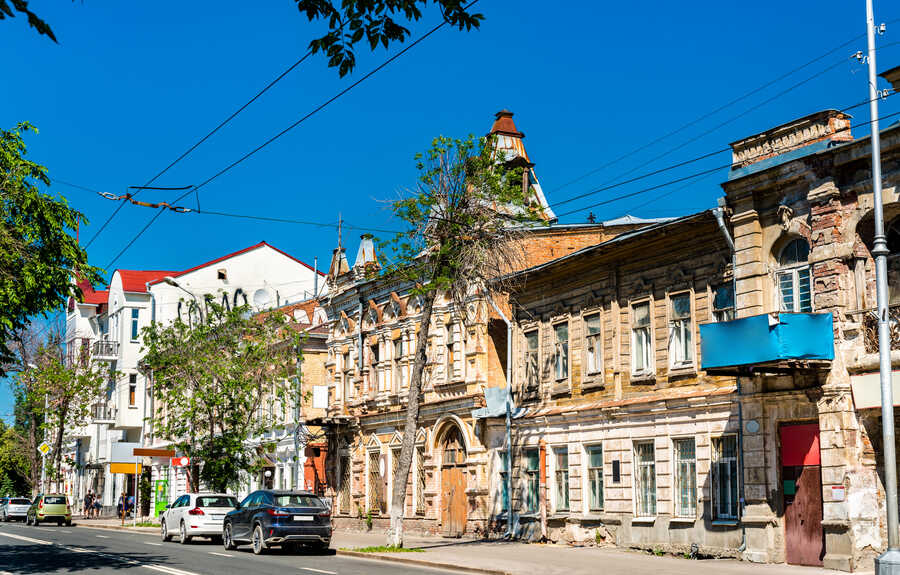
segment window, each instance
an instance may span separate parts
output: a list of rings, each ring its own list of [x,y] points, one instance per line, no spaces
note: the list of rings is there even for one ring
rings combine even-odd
[[[589,511],[602,511],[604,506],[603,475],[603,451],[601,446],[590,446],[586,448],[587,462],[587,474],[589,493]]]
[[[635,514],[639,517],[654,517],[656,513],[656,485],[655,462],[655,450],[652,442],[646,442],[636,443],[634,448],[635,468],[634,494],[635,500]]]
[[[590,375],[597,374],[602,371],[602,350],[601,317],[599,312],[585,317],[584,321],[585,327],[586,372]]]
[[[779,269],[776,273],[776,282],[779,299],[779,310],[787,312],[812,312],[811,298],[810,269],[808,263],[809,245],[805,239],[797,238],[789,243],[783,248],[779,257]]]
[[[508,509],[508,498],[509,494],[508,487],[508,476],[507,469],[508,453],[505,448],[499,452],[499,470],[501,495],[500,499],[501,507],[501,511],[506,512]]]
[[[539,380],[539,372],[538,368],[539,364],[538,346],[539,342],[538,333],[536,329],[525,333],[525,341],[526,345],[525,354],[525,374],[526,388],[530,390],[537,389]]]
[[[446,380],[447,384],[455,378],[455,362],[456,340],[456,333],[453,324],[446,324],[446,346],[445,357],[446,363],[445,368]]]
[[[139,336],[139,308],[131,308],[131,340],[137,340]]]
[[[401,374],[402,368],[401,364],[402,352],[402,339],[398,338],[393,341],[392,368],[393,386],[395,390],[401,389],[403,383]]]
[[[350,399],[353,395],[352,371],[353,367],[351,360],[351,355],[349,351],[342,354],[343,381],[344,387],[344,397],[345,401]]]
[[[568,456],[568,447],[562,447],[553,450],[554,456],[554,511],[560,512],[569,510],[569,479]]]
[[[632,374],[642,374],[652,372],[652,366],[651,325],[650,316],[650,302],[645,302],[632,305]]]
[[[351,507],[351,461],[349,455],[340,455],[340,482],[338,496],[338,506],[341,513],[350,513]]]
[[[688,439],[678,439],[673,442],[675,453],[675,516],[695,518],[697,513],[696,454],[695,441],[692,437]]]
[[[390,481],[391,489],[390,493],[393,494],[394,484],[397,481],[398,471],[400,460],[400,453],[401,449],[399,447],[391,448],[391,471]],[[392,503],[392,498],[391,494],[386,496],[387,501]],[[401,513],[405,516],[405,511]]]
[[[568,378],[569,362],[568,323],[563,323],[554,326],[555,341],[553,361],[554,360],[555,379],[558,381],[564,380]]]
[[[713,459],[711,472],[712,478],[713,512],[713,518],[720,520],[733,520],[738,518],[738,492],[737,439],[734,434],[712,439],[712,453]]]
[[[672,296],[670,300],[671,307],[670,312],[670,364],[674,368],[691,366],[693,360],[693,345],[691,311],[691,299],[689,293]]]
[[[128,390],[129,396],[129,406],[136,406],[137,379],[137,374],[129,374],[129,386]]]
[[[368,508],[376,513],[385,511],[382,494],[382,477],[380,471],[380,453],[377,451],[370,451],[368,455],[368,477]]]
[[[713,321],[718,322],[730,321],[734,319],[735,315],[733,284],[724,284],[714,288],[713,293]]]
[[[525,477],[525,511],[528,513],[537,513],[539,509],[539,490],[540,486],[539,469],[539,450],[535,448],[524,449]]]
[[[415,514],[424,515],[425,511],[425,496],[426,484],[425,461],[425,450],[424,445],[418,445],[415,449],[415,458],[416,488],[414,508]]]

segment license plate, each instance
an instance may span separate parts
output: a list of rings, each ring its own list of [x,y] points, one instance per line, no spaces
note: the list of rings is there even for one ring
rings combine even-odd
[[[313,517],[308,515],[296,515],[292,517],[294,521],[313,521]]]
[[[210,517],[214,520],[219,521],[223,519],[224,515],[213,515]]]

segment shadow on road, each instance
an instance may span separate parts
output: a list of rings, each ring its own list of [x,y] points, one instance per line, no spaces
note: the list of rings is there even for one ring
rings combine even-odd
[[[85,552],[77,552],[57,546],[34,544],[13,544],[3,546],[0,556],[0,571],[17,575],[73,572],[96,569],[124,569],[136,567],[135,562],[142,564],[152,563],[171,564],[171,558],[161,555],[133,552],[109,553],[106,549],[91,546],[79,547]]]

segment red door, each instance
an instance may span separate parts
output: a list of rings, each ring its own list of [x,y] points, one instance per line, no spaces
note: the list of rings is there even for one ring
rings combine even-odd
[[[814,566],[822,566],[824,554],[824,533],[822,525],[823,511],[818,424],[794,424],[781,426],[782,489],[784,502],[786,562],[790,564]]]

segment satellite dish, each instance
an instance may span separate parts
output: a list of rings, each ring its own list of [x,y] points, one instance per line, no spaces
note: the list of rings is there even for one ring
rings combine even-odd
[[[270,297],[268,293],[265,289],[259,289],[254,292],[253,299],[254,305],[258,308],[263,308],[267,307],[270,302]]]

